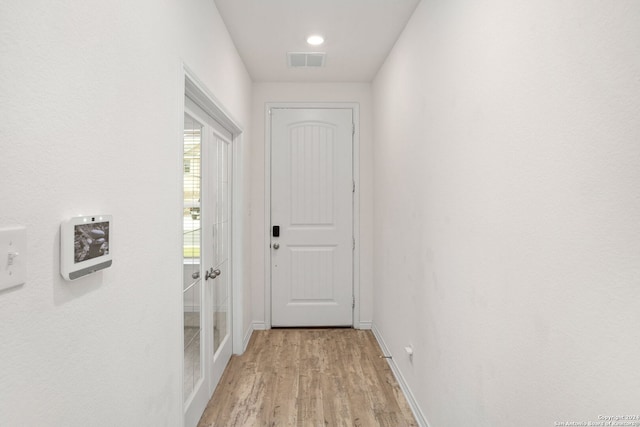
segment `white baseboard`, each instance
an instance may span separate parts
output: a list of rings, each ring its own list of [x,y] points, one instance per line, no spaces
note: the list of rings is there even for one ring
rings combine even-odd
[[[253,330],[266,330],[267,328],[265,322],[258,322],[254,321],[252,324]]]
[[[243,354],[245,350],[246,351],[248,345],[253,332],[253,331],[260,330],[267,330],[266,326],[264,322],[252,322],[251,326],[250,326],[245,335],[243,341]]]
[[[405,396],[410,407],[417,422],[420,427],[430,427],[425,417],[415,399],[412,392],[398,367],[393,359],[394,358],[386,358],[387,361],[402,391]],[[371,329],[384,355],[392,355],[382,336],[375,324],[371,324]],[[363,322],[361,322],[362,327]]]
[[[363,330],[371,330],[372,328],[372,322],[370,321],[360,321],[359,324],[358,329]]]
[[[243,354],[247,348],[252,335],[253,331],[258,330],[262,330],[266,329],[264,323],[262,322],[253,322],[248,329],[243,339]]]
[[[253,324],[251,324],[245,334],[242,345],[242,352],[243,354],[246,350],[251,337],[253,332],[255,328],[254,328]]]
[[[254,330],[265,330],[266,328],[264,323],[262,322],[255,322],[251,323],[245,334],[243,338],[242,347],[242,353],[239,354],[241,354],[245,352],[247,348],[252,335]]]

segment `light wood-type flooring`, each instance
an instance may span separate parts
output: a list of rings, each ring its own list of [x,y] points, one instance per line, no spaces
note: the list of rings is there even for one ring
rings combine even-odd
[[[241,356],[233,356],[224,373],[199,423],[199,427],[266,426],[358,426],[364,427],[383,426],[397,427],[417,425],[409,407],[385,359],[381,358],[382,353],[372,333],[368,331],[349,329],[273,329],[254,332],[246,352]]]

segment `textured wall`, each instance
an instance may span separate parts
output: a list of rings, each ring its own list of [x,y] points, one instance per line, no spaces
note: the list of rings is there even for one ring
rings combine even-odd
[[[489,1],[423,0],[374,82],[374,320],[432,427],[461,426],[552,426],[557,421],[597,421],[600,415],[637,414],[640,410],[640,191],[640,2],[633,0],[605,1]],[[411,343],[415,350],[412,364],[402,349]]]
[[[268,232],[265,228],[264,208],[265,198],[264,190],[265,142],[264,136],[265,128],[265,104],[269,102],[357,102],[360,106],[360,235],[361,242],[360,263],[360,321],[370,324],[372,317],[372,268],[373,238],[372,230],[373,214],[373,195],[371,99],[371,86],[367,83],[254,83],[253,88],[252,117],[252,153],[251,166],[252,172],[251,199],[252,231],[252,251],[251,258],[253,267],[251,280],[253,291],[253,315],[256,322],[265,322],[264,260],[265,252],[269,245]]]
[[[183,59],[242,125],[248,125],[251,83],[212,1],[60,1],[8,1],[0,3],[0,117],[0,227],[20,224],[28,226],[28,280],[25,286],[0,293],[0,426],[179,426],[182,422],[181,306],[180,233],[181,156],[179,71]],[[59,225],[62,220],[81,213],[113,213],[114,267],[76,282],[65,282],[59,274]]]

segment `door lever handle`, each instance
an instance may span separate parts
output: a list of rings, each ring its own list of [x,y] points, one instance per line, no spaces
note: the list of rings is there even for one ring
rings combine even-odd
[[[221,273],[222,272],[218,269],[214,270],[212,266],[209,270],[205,272],[205,280],[208,280],[209,278],[214,279],[220,275]]]

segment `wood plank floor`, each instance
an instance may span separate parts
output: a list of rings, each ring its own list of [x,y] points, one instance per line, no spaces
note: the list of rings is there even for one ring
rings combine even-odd
[[[242,356],[233,356],[199,423],[199,427],[264,426],[388,426],[392,427],[417,426],[410,409],[385,359],[379,357],[382,353],[372,333],[368,331],[348,329],[273,329],[254,332],[247,350]]]

